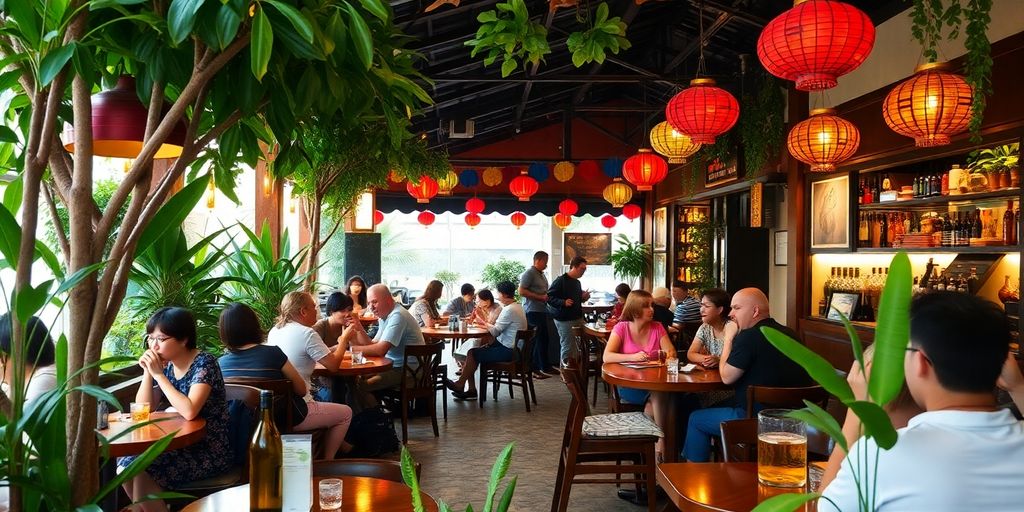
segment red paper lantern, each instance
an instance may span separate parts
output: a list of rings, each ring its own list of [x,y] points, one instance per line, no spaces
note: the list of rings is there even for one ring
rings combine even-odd
[[[385,217],[383,212],[379,210],[375,210],[373,218],[373,223],[375,226],[380,224],[384,221]]]
[[[902,135],[914,138],[916,147],[931,147],[949,144],[952,136],[967,129],[972,111],[972,89],[962,76],[949,72],[948,63],[928,63],[918,67],[914,76],[896,86],[888,93],[883,104],[883,117],[887,125],[894,131]]]
[[[439,188],[437,182],[430,177],[424,175],[415,183],[411,180],[407,182],[407,190],[409,194],[417,200],[417,203],[428,203],[430,199],[437,195]]]
[[[665,179],[668,173],[668,166],[665,160],[659,156],[655,154],[649,149],[644,148],[639,150],[637,155],[632,156],[625,161],[623,165],[623,177],[629,182],[636,185],[638,191],[651,191],[654,185]]]
[[[475,213],[468,213],[464,218],[465,223],[471,228],[474,228],[481,223],[481,218],[479,214]]]
[[[434,223],[435,219],[435,215],[429,211],[423,211],[418,215],[417,219],[419,223],[426,227]]]
[[[799,161],[809,164],[811,172],[831,172],[835,170],[836,164],[849,158],[857,151],[860,141],[859,130],[850,122],[835,115],[835,109],[816,109],[811,113],[811,117],[795,125],[787,137],[787,146],[791,155]]]
[[[559,212],[570,216],[574,215],[578,212],[579,208],[577,202],[571,199],[565,199],[559,203],[558,208]]]
[[[617,221],[615,217],[609,214],[607,214],[603,216],[600,219],[602,226],[610,230],[616,225]]]
[[[835,87],[837,83],[836,78],[849,72],[861,65],[871,52],[875,38],[875,28],[868,16],[854,6],[841,2],[829,0],[797,0],[793,8],[781,14],[766,25],[758,40],[757,51],[759,59],[767,71],[783,79],[795,81],[797,89],[805,91],[823,90]]]
[[[527,175],[527,170],[521,170],[519,175],[510,182],[509,188],[511,193],[517,197],[522,202],[528,202],[531,196],[535,194],[539,188],[538,182],[533,178]]]
[[[666,106],[666,118],[670,125],[679,132],[690,137],[694,143],[713,144],[717,136],[723,134],[735,125],[739,114],[739,103],[729,92],[715,86],[715,80],[707,78],[698,78],[691,81],[691,86],[674,96]]]
[[[561,213],[557,213],[554,217],[554,222],[556,226],[563,230],[567,228],[571,224],[572,220],[572,216],[566,215]]]
[[[594,160],[584,160],[579,163],[576,169],[577,176],[583,180],[587,180],[598,179],[601,175],[600,164]]]
[[[517,230],[521,228],[526,223],[527,219],[526,215],[522,211],[517,211],[512,214],[510,219],[512,224],[516,227]]]
[[[622,212],[624,216],[631,221],[633,221],[641,216],[642,212],[641,207],[635,204],[628,204],[623,207]]]
[[[485,207],[485,202],[477,197],[473,197],[466,201],[465,207],[467,212],[474,214],[478,214],[484,211]]]

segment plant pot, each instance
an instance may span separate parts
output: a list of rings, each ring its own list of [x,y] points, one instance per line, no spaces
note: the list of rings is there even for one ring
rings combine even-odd
[[[1020,175],[1018,167],[1014,167],[1010,169],[1010,187],[1020,187]]]
[[[1011,178],[1009,169],[1004,168],[999,172],[999,176],[998,180],[1000,189],[1005,189],[1010,187]]]
[[[999,188],[999,171],[993,171],[986,175],[988,181],[987,182],[988,191],[997,191]]]

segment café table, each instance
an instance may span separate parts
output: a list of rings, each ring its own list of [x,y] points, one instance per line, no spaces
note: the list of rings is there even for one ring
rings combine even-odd
[[[412,512],[411,489],[403,483],[368,477],[341,476],[342,484],[342,506],[337,511],[342,512]],[[249,510],[249,485],[245,484],[211,494],[184,507],[183,512],[220,512],[232,510]],[[310,512],[320,512],[319,501],[319,481],[322,477],[314,477],[312,482],[313,496],[313,505]],[[433,512],[439,510],[436,501],[428,494],[421,491],[421,497],[425,510]]]
[[[759,484],[757,478],[757,464],[753,462],[731,463],[662,463],[657,466],[657,482],[666,493],[670,502],[681,512],[701,511],[732,512],[749,511],[765,500],[780,494],[789,493],[808,492],[807,486],[800,488],[781,488]],[[812,512],[816,510],[816,503],[809,503],[801,510]],[[813,463],[820,469],[820,463]]]
[[[451,330],[447,324],[438,324],[433,327],[422,327],[421,331],[425,339],[429,342],[434,342],[448,340],[453,340],[452,348],[453,352],[463,342],[470,339],[481,339],[490,336],[490,332],[484,328],[473,326],[469,326],[464,329]]]
[[[361,323],[363,327],[367,327],[373,324],[378,322],[378,317],[374,315],[364,316],[360,315],[358,318]]]
[[[584,332],[601,343],[606,343],[612,329],[605,326],[591,323],[584,324]]]
[[[317,363],[311,375],[330,378],[332,394],[336,400],[346,397],[347,384],[354,381],[357,377],[378,374],[390,370],[393,366],[393,361],[385,356],[364,356],[364,363],[356,365],[353,364],[348,352],[336,370],[330,370]]]
[[[615,386],[669,393],[691,393],[730,389],[722,380],[718,369],[706,369],[698,365],[693,371],[687,373],[669,374],[665,365],[656,366],[640,369],[633,369],[618,363],[605,362],[602,366],[602,376],[607,383]],[[671,405],[667,410],[667,428],[664,428],[665,460],[671,462],[678,460],[679,450],[676,437],[677,407]]]
[[[614,304],[608,303],[585,303],[581,306],[585,314],[586,313],[590,314],[599,313],[606,313],[612,311],[614,308]]]
[[[150,446],[169,434],[174,432],[174,438],[166,449],[168,451],[192,445],[204,438],[206,434],[206,420],[202,418],[186,420],[179,414],[175,412],[153,412],[150,416],[155,422],[135,429],[120,437],[116,437],[137,424],[130,421],[120,421],[121,413],[114,413],[109,415],[109,428],[97,430],[97,435],[109,441],[110,457],[121,457],[141,454]]]

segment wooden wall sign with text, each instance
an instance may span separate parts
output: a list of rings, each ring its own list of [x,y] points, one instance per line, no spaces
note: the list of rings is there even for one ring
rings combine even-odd
[[[572,258],[578,255],[584,257],[589,265],[610,265],[612,235],[608,233],[564,233],[564,264],[568,265]]]
[[[734,158],[724,163],[717,159],[708,163],[706,168],[705,183],[706,188],[737,180],[738,172],[737,160]]]

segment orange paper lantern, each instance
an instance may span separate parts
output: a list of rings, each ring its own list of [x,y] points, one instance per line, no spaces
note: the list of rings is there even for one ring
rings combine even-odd
[[[438,191],[438,184],[433,178],[423,175],[416,184],[410,180],[407,184],[407,190],[409,194],[417,200],[417,203],[428,203],[430,199],[437,195]]]
[[[438,195],[443,196],[450,196],[452,191],[458,183],[459,181],[458,175],[452,171],[448,171],[441,179],[437,180],[438,188]]]
[[[729,92],[717,87],[713,79],[705,78],[698,78],[691,81],[691,87],[685,89],[672,98],[666,106],[666,118],[668,123],[679,132],[690,137],[694,143],[713,144],[716,137],[726,132],[734,126],[738,119],[740,109],[738,101]]]
[[[858,150],[860,139],[859,130],[850,122],[835,115],[835,109],[816,109],[811,113],[811,117],[795,125],[788,135],[787,146],[791,155],[798,160],[810,165],[810,170],[814,172],[833,172],[837,164],[851,157]]]
[[[666,157],[669,164],[678,164],[685,163],[687,157],[691,156],[699,150],[703,145],[693,142],[691,138],[678,132],[666,121],[657,124],[650,132],[650,142],[653,149],[658,153]]]
[[[612,183],[605,187],[602,194],[604,199],[614,207],[620,208],[632,198],[633,191],[629,186],[622,182],[621,178],[615,178]]]
[[[482,180],[486,186],[493,187],[500,185],[503,180],[503,174],[501,169],[496,167],[487,167],[482,173]]]
[[[602,216],[600,220],[602,225],[606,228],[610,230],[618,223],[615,217],[609,214],[605,214],[607,215]]]
[[[556,226],[563,230],[567,228],[571,224],[572,220],[571,216],[559,213],[554,216],[553,220]]]
[[[572,163],[567,161],[563,161],[555,164],[553,172],[555,179],[560,182],[566,182],[572,179],[575,174],[575,165]]]
[[[481,221],[480,215],[476,213],[468,213],[464,218],[465,223],[472,229],[479,225]]]
[[[565,199],[559,203],[558,208],[559,212],[570,216],[574,215],[578,212],[579,208],[577,202],[571,199]]]
[[[962,132],[967,129],[972,113],[972,89],[962,76],[950,72],[948,63],[927,63],[918,67],[914,76],[896,86],[888,93],[883,104],[883,116],[887,125],[895,132],[913,138],[917,147],[931,147],[949,144],[952,136]]]

